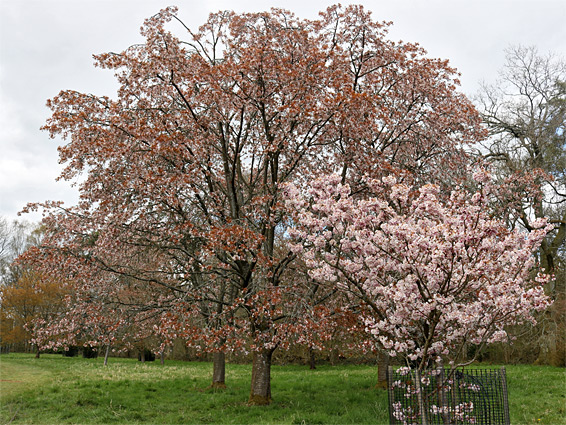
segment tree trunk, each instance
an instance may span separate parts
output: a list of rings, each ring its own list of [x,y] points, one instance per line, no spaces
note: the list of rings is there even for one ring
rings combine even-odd
[[[110,349],[110,344],[108,344],[106,348],[104,359],[104,366],[107,366],[108,362],[109,353]]]
[[[309,347],[309,366],[311,370],[312,370],[316,369],[316,365],[315,352],[313,348]]]
[[[389,364],[389,356],[385,353],[381,351],[378,351],[377,359],[378,375],[378,381],[376,387],[386,389],[387,387],[387,372]]]
[[[330,353],[330,363],[332,366],[336,366],[338,364],[339,358],[339,353],[337,348],[336,347],[332,347]]]
[[[164,365],[164,361],[165,357],[164,351],[163,349],[160,353],[160,361],[161,365]]]
[[[423,425],[428,425],[426,404],[422,389],[421,373],[419,369],[414,371],[415,377],[415,383],[419,416],[420,414],[420,423]]]
[[[450,425],[451,421],[451,417],[449,413],[449,406],[447,390],[447,379],[445,373],[444,365],[441,363],[437,369],[438,373],[439,381],[437,379],[437,388],[436,390],[440,397],[442,413],[441,412],[443,423],[446,425]],[[453,374],[449,370],[448,377],[449,377]]]
[[[249,405],[266,405],[270,404],[271,400],[270,373],[273,350],[261,350],[263,351],[253,353],[252,377],[251,382],[251,390],[250,394]]]
[[[225,381],[225,352],[213,352],[213,375],[211,388],[226,388]]]

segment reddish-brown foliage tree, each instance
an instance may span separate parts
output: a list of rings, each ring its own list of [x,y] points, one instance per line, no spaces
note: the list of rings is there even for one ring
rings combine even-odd
[[[18,262],[50,276],[51,280],[65,282],[65,297],[61,299],[57,309],[50,309],[43,314],[32,317],[27,326],[32,343],[42,350],[67,350],[73,346],[81,346],[99,349],[106,347],[105,365],[111,348],[115,348],[121,351],[136,349],[142,352],[149,349],[154,353],[163,353],[165,346],[171,343],[180,326],[177,321],[173,327],[170,318],[178,307],[178,300],[166,294],[158,284],[137,279],[121,274],[117,275],[96,265],[96,261],[89,257],[88,248],[84,246],[80,249],[50,245],[49,249],[30,248],[19,258]],[[193,316],[187,311],[184,315],[184,322],[191,320]],[[52,220],[46,219],[45,223],[53,224]],[[46,231],[48,239],[53,235]]]
[[[56,231],[45,242],[84,256],[105,271],[161,287],[164,296],[181,300],[185,308],[172,310],[163,326],[174,330],[184,315],[197,310],[206,319],[207,349],[223,350],[244,348],[245,337],[252,343],[253,363],[250,404],[270,403],[270,367],[273,351],[309,329],[308,311],[312,311],[312,282],[294,281],[285,273],[295,254],[276,249],[281,229],[289,217],[281,198],[281,184],[289,182],[301,183],[323,172],[338,171],[351,183],[364,174],[376,175],[393,172],[412,173],[416,179],[441,181],[448,185],[466,166],[461,147],[482,137],[478,116],[470,102],[456,91],[455,71],[445,61],[429,59],[418,45],[391,42],[386,37],[388,23],[376,23],[361,6],[332,6],[315,21],[301,20],[285,10],[249,14],[215,13],[196,33],[183,26],[172,7],[147,20],[141,31],[147,41],[119,53],[96,55],[97,66],[114,70],[120,86],[116,100],[64,90],[47,104],[54,111],[45,128],[54,137],[60,134],[68,143],[60,148],[61,161],[66,164],[62,179],[80,178],[80,204],[59,212],[54,204],[50,218]],[[164,26],[177,22],[186,30],[186,43],[167,31]],[[107,279],[99,284],[112,287],[117,280]]]
[[[64,299],[68,289],[66,284],[31,269],[22,270],[17,281],[9,285],[0,285],[0,344],[4,346],[17,345],[23,346],[28,344],[32,336],[30,329],[36,320],[44,320],[58,313],[64,307]],[[39,356],[39,347],[36,355]]]

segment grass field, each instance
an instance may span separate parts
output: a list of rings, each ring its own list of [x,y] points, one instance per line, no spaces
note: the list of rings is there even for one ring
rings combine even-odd
[[[201,423],[244,424],[252,423],[311,424],[380,424],[388,422],[386,391],[374,389],[377,369],[370,366],[319,366],[314,372],[303,366],[274,366],[272,372],[273,403],[266,407],[249,407],[247,403],[251,366],[227,364],[226,390],[209,390],[212,365],[208,363],[167,361],[164,367],[157,362],[143,364],[131,359],[111,359],[108,366],[104,368],[102,359],[67,358],[57,355],[42,355],[40,359],[34,359],[33,355],[11,354],[0,356],[0,424],[68,424],[72,423],[91,424],[129,423],[174,424]],[[511,424],[566,424],[566,370],[543,366],[507,366]]]

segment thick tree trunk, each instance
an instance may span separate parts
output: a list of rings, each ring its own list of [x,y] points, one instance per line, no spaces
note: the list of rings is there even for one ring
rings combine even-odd
[[[387,372],[389,364],[389,356],[385,353],[379,351],[377,357],[378,377],[378,381],[376,387],[386,389],[387,387]]]
[[[263,351],[253,353],[252,377],[251,384],[251,389],[249,403],[251,405],[266,405],[270,404],[271,400],[270,373],[273,350],[261,350]]]
[[[211,388],[226,388],[225,381],[225,352],[213,352],[213,375]]]

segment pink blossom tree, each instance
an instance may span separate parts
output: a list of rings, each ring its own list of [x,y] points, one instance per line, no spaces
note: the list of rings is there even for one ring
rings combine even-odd
[[[398,183],[394,177],[366,180],[366,194],[354,196],[347,184],[341,184],[341,176],[333,175],[317,179],[306,194],[293,185],[286,188],[288,206],[295,209],[294,226],[287,231],[295,239],[290,249],[305,256],[312,278],[356,296],[369,306],[369,313],[363,319],[376,344],[420,370],[446,362],[455,367],[470,363],[473,359],[464,359],[464,348],[468,343],[478,346],[477,354],[487,344],[507,339],[506,326],[534,320],[532,313],[549,306],[549,298],[544,294],[543,285],[551,277],[532,273],[537,261],[533,255],[550,228],[544,219],[530,224],[537,230],[528,233],[508,230],[501,221],[490,216],[486,190],[480,186],[486,175],[480,172],[475,175],[481,190],[472,195],[462,190],[456,190],[444,197],[436,185],[425,185],[417,189]]]

